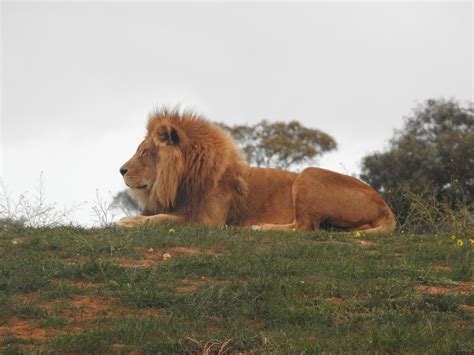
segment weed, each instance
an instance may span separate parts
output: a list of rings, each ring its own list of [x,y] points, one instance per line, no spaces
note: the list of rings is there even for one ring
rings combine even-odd
[[[60,211],[55,203],[51,203],[46,200],[46,186],[43,173],[41,171],[38,183],[33,193],[23,192],[16,201],[12,198],[3,181],[0,180],[1,191],[0,192],[0,227],[5,228],[9,228],[22,226],[33,227],[52,227],[62,225],[72,225],[71,215],[84,205],[83,203],[74,205],[70,207],[65,207]]]
[[[421,191],[416,193],[412,191],[409,185],[404,185],[395,191],[390,191],[386,197],[396,216],[400,224],[399,231],[407,233],[416,233],[420,234],[424,233],[443,234],[447,233],[456,234],[468,234],[472,235],[474,232],[474,206],[471,201],[467,201],[462,198],[463,193],[453,194],[450,201],[440,201],[437,192],[431,186],[427,186]]]
[[[114,209],[116,209],[114,204],[106,201],[103,198],[100,194],[98,190],[96,190],[96,199],[95,204],[92,208],[93,214],[95,218],[95,223],[102,227],[110,226],[116,217],[116,216],[113,212]]]

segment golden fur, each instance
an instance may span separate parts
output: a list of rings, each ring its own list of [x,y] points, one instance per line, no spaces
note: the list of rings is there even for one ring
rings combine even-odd
[[[127,185],[133,190],[143,207],[142,216],[128,217],[119,220],[118,225],[131,226],[142,223],[167,223],[210,225],[236,225],[258,229],[303,230],[318,230],[323,223],[350,230],[362,230],[366,232],[392,232],[397,225],[390,209],[377,192],[355,178],[318,168],[306,168],[300,174],[281,170],[248,167],[244,162],[233,140],[223,131],[200,116],[190,112],[171,111],[164,109],[151,115],[148,123],[146,136],[131,159],[122,166],[120,170]]]

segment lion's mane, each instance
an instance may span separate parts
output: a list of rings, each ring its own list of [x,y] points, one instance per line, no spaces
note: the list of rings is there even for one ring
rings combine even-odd
[[[232,195],[225,223],[231,220],[237,220],[239,215],[244,212],[247,187],[245,180],[246,166],[239,151],[231,137],[226,133],[212,124],[203,117],[190,111],[186,111],[182,113],[177,110],[162,109],[153,113],[150,117],[147,126],[147,136],[152,138],[156,146],[157,161],[156,172],[156,179],[150,192],[139,197],[145,207],[144,214],[149,215],[176,212],[184,215],[191,221],[206,209],[206,204],[212,199],[220,198],[219,194]]]

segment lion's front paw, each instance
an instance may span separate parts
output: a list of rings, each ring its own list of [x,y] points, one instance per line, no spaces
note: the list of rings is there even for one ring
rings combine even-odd
[[[255,230],[261,230],[263,229],[263,225],[254,225],[250,227],[252,228],[250,229]]]
[[[148,217],[139,215],[138,216],[128,217],[124,217],[119,220],[116,224],[120,226],[127,227],[132,227],[137,225],[146,223],[148,221]]]

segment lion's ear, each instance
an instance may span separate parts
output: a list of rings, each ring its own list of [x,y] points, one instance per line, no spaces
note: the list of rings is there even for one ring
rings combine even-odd
[[[155,144],[176,145],[178,145],[180,141],[180,137],[177,130],[173,127],[169,125],[162,125],[158,127],[156,136],[154,137]]]

